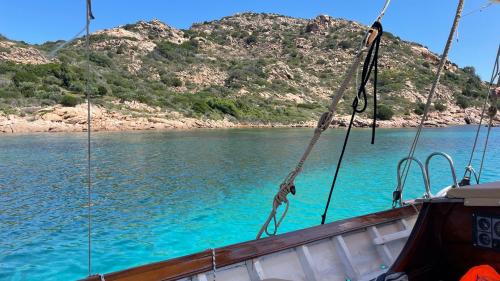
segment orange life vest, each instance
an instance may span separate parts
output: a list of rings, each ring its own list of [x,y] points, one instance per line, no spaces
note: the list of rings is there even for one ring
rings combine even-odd
[[[500,281],[500,274],[498,274],[495,270],[495,269],[488,265],[478,265],[480,266],[475,266],[468,270],[466,274],[459,280],[461,281]]]

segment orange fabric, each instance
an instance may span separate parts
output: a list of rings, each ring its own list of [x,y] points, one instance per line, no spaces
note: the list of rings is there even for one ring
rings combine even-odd
[[[480,265],[471,268],[468,271],[460,280],[461,281],[500,281],[500,276],[495,270],[495,269],[488,265]]]

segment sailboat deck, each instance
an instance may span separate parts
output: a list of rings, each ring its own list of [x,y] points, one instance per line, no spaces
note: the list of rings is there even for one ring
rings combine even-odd
[[[412,229],[418,214],[418,207],[413,205],[339,221],[271,237],[232,245],[215,249],[216,281],[254,281],[278,279],[283,280],[306,280],[310,281],[331,280],[369,280],[386,271],[401,251]],[[104,275],[105,280],[164,280],[207,281],[214,280],[212,249],[199,253]],[[100,276],[94,276],[85,280],[100,280]]]

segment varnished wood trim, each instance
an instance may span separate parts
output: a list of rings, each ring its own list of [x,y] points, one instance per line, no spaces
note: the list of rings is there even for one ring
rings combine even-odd
[[[416,214],[417,210],[412,206],[405,206],[407,207],[398,208],[348,219],[338,221],[327,224],[291,232],[271,237],[236,244],[216,249],[216,259],[218,268],[252,259],[258,257],[303,245],[352,231],[361,229],[378,224],[389,222],[411,216]],[[141,266],[107,274],[105,276],[105,281],[130,281],[134,280],[155,281],[159,280],[168,281],[175,280],[212,270],[212,255],[211,250],[201,252],[173,259]],[[92,276],[83,280],[87,281],[100,281],[100,276]],[[420,204],[415,207],[420,208]]]

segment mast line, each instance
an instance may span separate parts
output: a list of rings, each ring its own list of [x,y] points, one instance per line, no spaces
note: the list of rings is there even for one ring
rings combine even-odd
[[[89,85],[90,69],[90,42],[89,38],[90,34],[89,30],[91,17],[90,4],[90,0],[86,0],[86,35],[85,40],[87,63],[86,92],[87,104],[87,172],[88,208],[88,276],[91,276],[92,271],[91,262],[91,221],[92,188],[91,175],[91,110],[90,89]]]

